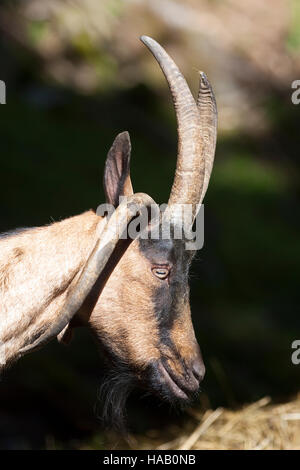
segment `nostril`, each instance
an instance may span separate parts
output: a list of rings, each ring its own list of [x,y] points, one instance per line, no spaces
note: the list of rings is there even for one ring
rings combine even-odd
[[[205,367],[203,362],[198,360],[194,362],[192,368],[194,375],[200,383],[203,379],[205,374]]]

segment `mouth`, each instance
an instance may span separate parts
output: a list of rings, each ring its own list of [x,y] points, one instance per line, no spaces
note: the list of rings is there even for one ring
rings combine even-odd
[[[157,365],[157,368],[159,372],[160,376],[160,380],[163,386],[163,388],[167,387],[172,393],[175,397],[181,400],[188,401],[189,397],[187,393],[183,390],[181,385],[179,385],[178,380],[172,377],[170,373],[160,361]]]
[[[199,386],[202,378],[195,373],[194,367],[187,369],[185,367],[181,374],[174,372],[166,361],[163,358],[152,363],[152,366],[149,371],[151,375],[149,377],[152,390],[156,392],[161,398],[167,401],[177,403],[184,406],[190,403],[194,400],[199,390]]]

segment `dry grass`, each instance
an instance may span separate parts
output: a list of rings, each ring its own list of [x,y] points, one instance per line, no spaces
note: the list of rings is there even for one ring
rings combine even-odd
[[[150,432],[147,438],[142,440],[136,436],[132,436],[131,448],[170,450],[183,449],[212,449],[221,450],[232,449],[249,450],[272,449],[300,449],[300,394],[296,399],[287,403],[277,405],[271,404],[271,400],[267,397],[236,411],[220,408],[200,413],[194,410],[190,411],[191,419],[184,429],[172,433],[174,438],[168,442],[162,442],[164,437],[157,432]]]

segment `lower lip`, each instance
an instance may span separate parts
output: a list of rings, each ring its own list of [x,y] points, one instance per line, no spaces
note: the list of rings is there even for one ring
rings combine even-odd
[[[174,381],[168,372],[165,368],[162,363],[159,363],[158,367],[160,371],[162,377],[165,379],[164,382],[173,392],[175,396],[181,399],[188,400],[188,396],[187,395]]]

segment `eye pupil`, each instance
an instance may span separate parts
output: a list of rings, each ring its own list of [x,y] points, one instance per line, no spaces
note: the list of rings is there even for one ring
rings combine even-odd
[[[153,268],[152,271],[155,276],[161,279],[166,279],[168,277],[169,273],[169,269],[167,268]]]

